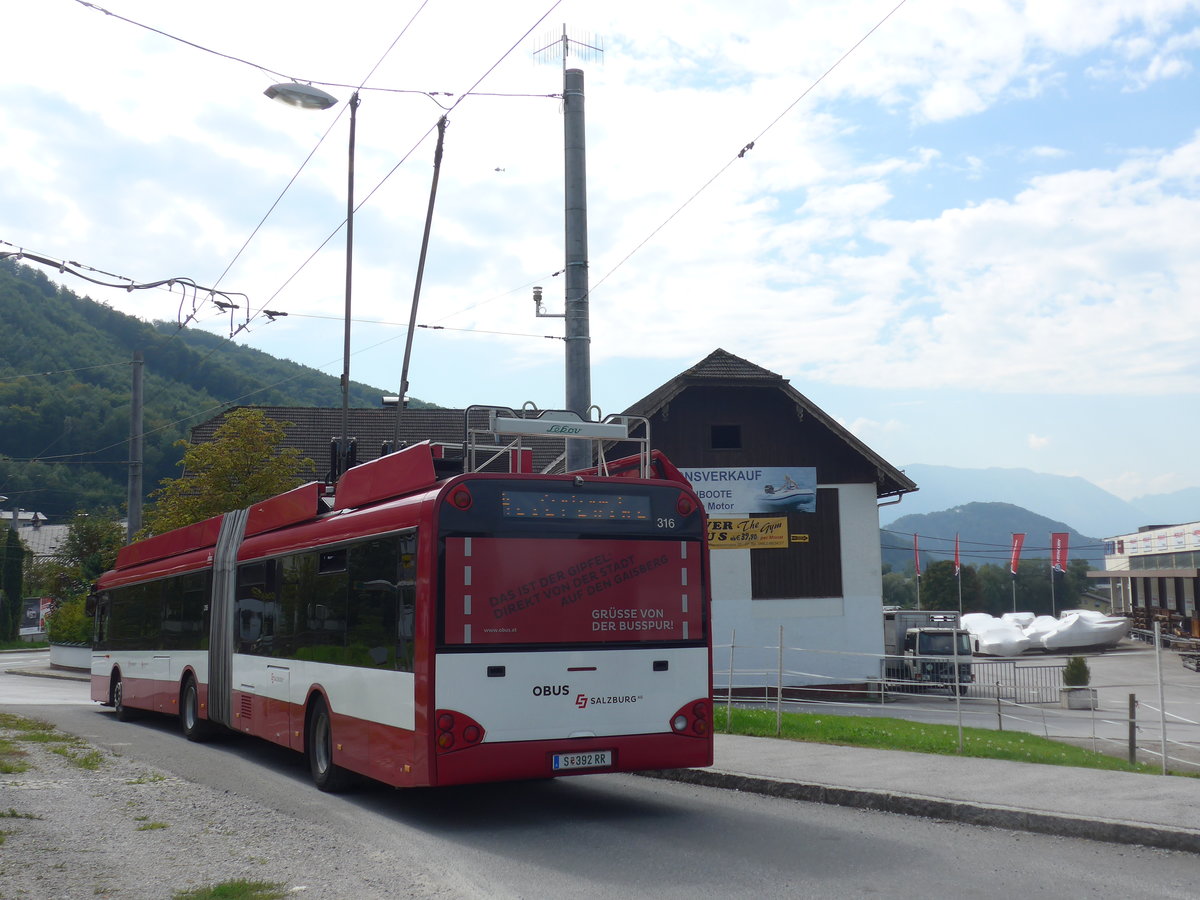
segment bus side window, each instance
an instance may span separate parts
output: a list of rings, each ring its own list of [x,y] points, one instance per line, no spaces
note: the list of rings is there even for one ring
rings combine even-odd
[[[350,665],[412,672],[412,640],[415,570],[415,535],[409,534],[372,539],[350,547],[348,562],[350,582],[347,608],[346,661]]]
[[[239,566],[236,608],[237,639],[237,652],[262,655],[273,655],[279,603],[276,587],[276,564],[274,560]]]
[[[397,663],[392,635],[396,632],[396,624],[400,586],[397,580],[399,541],[395,536],[367,540],[350,548],[348,564],[350,572],[350,592],[347,610],[347,662],[354,665],[395,670]]]
[[[398,583],[400,587],[397,626],[397,668],[403,671],[413,672],[414,623],[416,592],[416,563],[418,538],[416,532],[401,538]]]
[[[106,649],[111,603],[110,596],[107,592],[99,596],[95,614],[94,631],[94,645],[96,649]]]

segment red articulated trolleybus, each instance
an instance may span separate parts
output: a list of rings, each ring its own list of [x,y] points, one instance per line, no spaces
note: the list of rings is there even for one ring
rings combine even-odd
[[[140,710],[178,715],[186,738],[200,741],[222,726],[306,753],[318,788],[338,791],[355,772],[399,788],[709,765],[713,759],[708,567],[704,513],[688,482],[663,456],[649,449],[648,423],[639,417],[611,416],[597,423],[558,411],[519,414],[501,407],[471,407],[462,445],[420,443],[348,470],[332,492],[315,482],[249,507],[129,545],[96,584],[91,601],[96,620],[90,695],[125,720]],[[592,440],[600,450],[599,468],[566,474],[532,473],[534,434]],[[605,464],[605,441],[638,447],[635,455]],[[479,428],[470,428],[471,414],[487,416]]]

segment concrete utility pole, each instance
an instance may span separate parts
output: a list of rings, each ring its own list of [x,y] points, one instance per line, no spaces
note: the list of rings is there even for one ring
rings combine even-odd
[[[131,411],[130,430],[130,448],[127,501],[127,543],[131,543],[142,524],[143,482],[143,357],[142,351],[134,351],[132,365]]]
[[[566,407],[586,420],[591,404],[590,377],[590,342],[586,178],[586,148],[584,102],[584,75],[581,69],[573,68],[564,70],[565,226],[565,367]],[[568,440],[565,465],[568,471],[587,468],[593,464],[590,442]]]

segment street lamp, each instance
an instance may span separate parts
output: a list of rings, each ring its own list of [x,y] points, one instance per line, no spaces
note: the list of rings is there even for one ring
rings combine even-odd
[[[311,85],[290,82],[272,85],[264,91],[265,95],[270,98],[289,105],[307,109],[325,110],[336,104],[337,100],[333,95]]]
[[[348,426],[348,404],[350,360],[352,288],[354,196],[354,171],[357,109],[360,103],[358,91],[355,91],[349,101],[350,113],[346,231],[346,256],[343,367],[341,375],[342,408],[341,423],[341,437],[330,478],[335,482],[350,465]],[[325,110],[336,104],[338,99],[319,88],[294,82],[272,85],[263,93],[270,98],[289,105],[305,109]]]

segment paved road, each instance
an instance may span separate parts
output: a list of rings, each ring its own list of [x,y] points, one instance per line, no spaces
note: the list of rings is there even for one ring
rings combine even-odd
[[[0,709],[35,715],[138,762],[243,797],[305,825],[333,829],[360,849],[345,865],[383,870],[399,859],[418,859],[440,877],[445,896],[502,898],[715,897],[964,897],[968,898],[1057,897],[1069,892],[1095,897],[1194,897],[1194,855],[1109,845],[800,802],[628,776],[590,776],[541,782],[399,792],[373,787],[337,797],[319,793],[310,785],[300,756],[233,733],[210,745],[192,745],[179,736],[173,721],[159,716],[122,724],[108,711],[87,703],[19,706],[0,701]],[[280,853],[295,852],[281,840]]]

